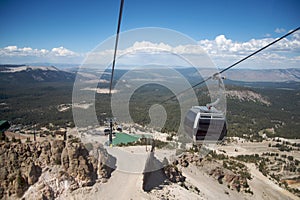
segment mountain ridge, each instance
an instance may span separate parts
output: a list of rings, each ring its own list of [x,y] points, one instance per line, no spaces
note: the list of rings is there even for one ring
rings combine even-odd
[[[75,78],[76,74],[69,72],[63,71],[53,66],[39,66],[17,65],[0,65],[0,78],[1,82],[5,84],[12,83],[16,83],[23,84],[27,83],[48,82],[71,82],[75,80]]]
[[[50,65],[43,65],[39,66],[33,65],[0,65],[0,76],[4,81],[9,76],[11,80],[24,79],[30,82],[35,81],[39,82],[44,81],[48,82],[57,81],[70,81],[74,81],[79,68],[62,68]],[[285,69],[232,69],[225,72],[223,74],[227,80],[245,82],[274,82],[278,83],[283,82],[300,82],[300,69],[296,68],[289,68]],[[194,79],[200,76],[204,78],[211,75],[215,73],[214,69],[205,68],[199,69],[194,68],[178,67],[173,68],[189,79]],[[95,68],[85,68],[85,73],[90,73],[95,75]],[[126,70],[122,68],[123,69],[116,69],[116,77],[119,71],[123,75],[125,71],[130,71],[130,69]],[[111,70],[107,69],[105,71],[109,72]],[[201,74],[196,71],[198,70]]]

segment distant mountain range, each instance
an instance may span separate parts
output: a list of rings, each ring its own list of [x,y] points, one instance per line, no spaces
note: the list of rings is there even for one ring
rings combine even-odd
[[[63,71],[53,66],[38,66],[16,65],[0,65],[0,79],[1,83],[17,83],[21,84],[26,83],[47,82],[67,82],[74,81],[75,79],[76,74],[74,73]]]
[[[292,68],[288,69],[264,69],[260,70],[254,69],[232,69],[224,73],[227,79],[238,81],[251,82],[284,82],[293,81],[300,82],[300,69]]]
[[[65,69],[60,69],[53,66],[40,66],[18,65],[0,65],[0,78],[1,82],[18,82],[23,83],[42,82],[71,82],[75,80],[76,74],[76,70],[73,68]],[[300,82],[300,69],[294,68],[288,69],[264,69],[260,70],[254,69],[232,69],[222,74],[226,77],[227,81],[250,82],[255,82],[253,83],[262,82],[282,83],[285,82]],[[193,83],[199,82],[199,75],[194,68],[177,68],[177,70]],[[84,79],[97,78],[94,69],[91,69],[91,71],[85,70],[84,75],[80,74]],[[115,79],[117,79],[128,70],[120,70],[117,69],[115,75]],[[207,76],[213,73],[208,69],[199,70],[203,76]]]

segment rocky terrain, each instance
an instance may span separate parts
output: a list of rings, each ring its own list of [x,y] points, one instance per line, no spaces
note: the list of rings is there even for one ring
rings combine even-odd
[[[286,165],[279,165],[278,160],[284,162],[275,154],[262,154],[258,156],[241,156],[240,149],[230,151],[230,144],[220,146],[218,151],[212,151],[205,157],[199,156],[196,146],[170,160],[166,160],[162,163],[155,157],[155,153],[150,153],[145,167],[145,171],[153,165],[160,165],[162,169],[143,173],[127,173],[107,167],[104,163],[111,162],[109,166],[118,165],[118,161],[109,155],[105,149],[99,145],[90,143],[84,144],[77,137],[68,137],[67,141],[59,140],[32,142],[1,142],[0,147],[1,170],[0,191],[1,199],[123,199],[214,199],[218,198],[225,199],[297,199],[297,189],[284,189],[286,184],[290,184],[297,188],[298,179],[291,164],[298,165],[295,159],[286,157]],[[283,175],[288,175],[289,179],[282,180]]]
[[[32,134],[22,134],[23,139],[16,134],[11,136],[12,132],[6,132],[8,140],[0,142],[0,156],[1,162],[0,173],[0,199],[142,199],[217,199],[299,199],[299,141],[280,138],[265,138],[259,142],[252,142],[248,139],[236,137],[229,138],[215,149],[206,144],[203,150],[209,153],[205,156],[200,155],[200,146],[187,145],[185,150],[176,156],[167,157],[160,157],[159,153],[161,149],[157,147],[155,152],[148,152],[144,172],[130,173],[120,169],[120,159],[109,154],[110,150],[105,148],[99,143],[100,139],[106,140],[106,136],[94,135],[89,140],[79,139],[75,129],[69,129],[67,133],[66,142],[63,137],[54,137],[50,135],[45,137],[37,136],[37,141],[33,142]],[[112,147],[128,151],[133,155],[145,150],[145,146],[126,146],[122,147]],[[141,134],[147,131],[138,126],[132,126],[130,131]],[[155,132],[161,140],[166,141],[167,134]],[[131,165],[139,164],[131,161]],[[153,171],[147,169],[159,169]]]
[[[10,199],[21,198],[27,190],[35,194],[37,199],[52,199],[57,197],[65,190],[75,190],[80,187],[90,186],[98,182],[105,181],[110,175],[112,170],[102,164],[101,160],[105,159],[107,155],[103,152],[99,154],[99,160],[94,156],[90,156],[83,144],[74,139],[66,142],[61,140],[55,140],[51,142],[46,141],[33,143],[0,143],[1,174],[0,177],[0,199]],[[60,185],[66,186],[61,188]],[[34,184],[35,188],[31,188]]]
[[[226,95],[228,98],[237,99],[240,101],[249,101],[256,102],[269,106],[271,105],[271,103],[267,98],[262,96],[262,95],[249,90],[237,91],[239,90],[227,90],[226,93]]]
[[[202,159],[196,154],[184,154],[180,156],[178,160],[175,161],[175,164],[179,165],[184,168],[188,167],[189,165],[193,165],[197,167],[202,171],[217,180],[219,184],[226,184],[229,189],[234,190],[240,192],[252,193],[252,192],[248,184],[248,180],[251,180],[251,175],[247,173],[247,168],[243,164],[234,162],[233,160],[229,160],[226,164],[220,162],[216,159],[211,159],[215,154],[213,153],[204,159]],[[229,167],[229,162],[231,165],[235,165],[233,169]]]

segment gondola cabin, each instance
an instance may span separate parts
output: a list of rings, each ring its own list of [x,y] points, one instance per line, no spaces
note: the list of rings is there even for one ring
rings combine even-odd
[[[105,128],[104,130],[104,134],[107,135],[109,135],[110,131],[110,128]]]
[[[193,106],[187,113],[184,122],[184,127],[187,134],[192,138],[195,143],[199,142],[208,141],[215,142],[222,141],[227,134],[227,127],[225,115],[220,111],[213,107],[199,106]]]
[[[123,130],[121,125],[118,125],[116,129],[118,132],[122,132],[122,130]]]

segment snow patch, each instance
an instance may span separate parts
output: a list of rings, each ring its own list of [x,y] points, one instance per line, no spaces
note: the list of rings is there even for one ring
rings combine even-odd
[[[0,72],[5,73],[14,73],[24,71],[30,70],[34,70],[51,71],[60,71],[54,67],[40,66],[21,66],[19,67],[6,67],[6,70]]]
[[[86,87],[88,88],[84,88],[80,90],[95,91],[97,92],[95,93],[104,94],[109,94],[109,89],[105,88],[94,88]],[[113,90],[115,89],[111,90],[111,93],[116,93],[119,91],[117,90]]]

